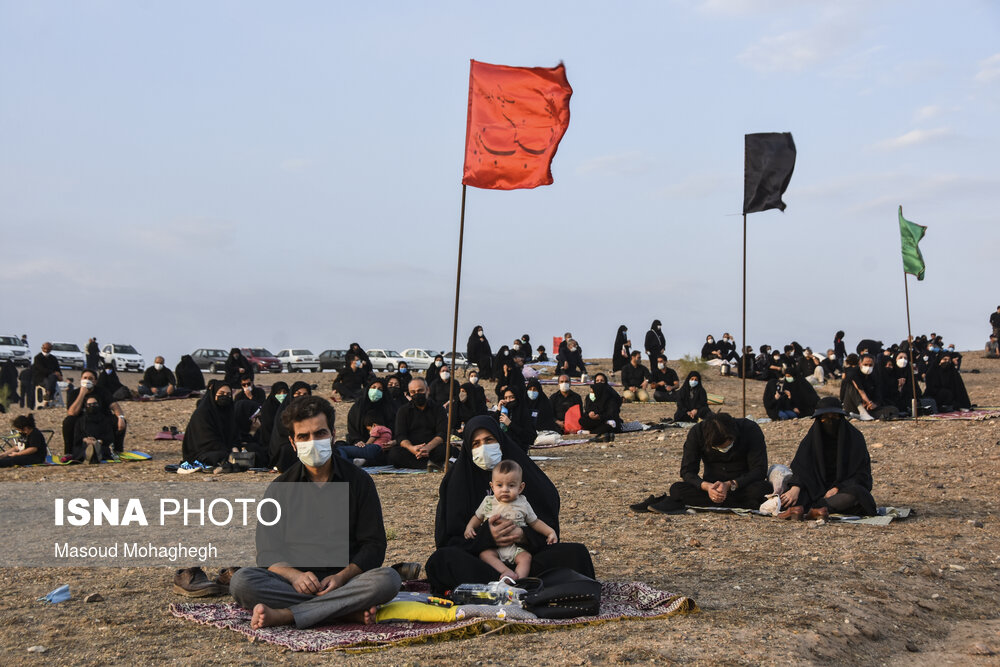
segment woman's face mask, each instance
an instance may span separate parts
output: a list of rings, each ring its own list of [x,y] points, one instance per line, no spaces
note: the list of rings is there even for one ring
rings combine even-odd
[[[527,390],[527,395],[530,400],[535,400],[539,397],[539,392],[536,390]]]
[[[275,399],[279,402],[279,404],[283,403],[287,398],[288,394],[286,393],[280,393],[275,395]]]
[[[699,380],[693,378],[688,381],[689,386],[693,388],[698,386],[699,382]]]
[[[476,375],[472,375],[474,376],[470,376],[469,380],[473,385],[477,385],[479,381],[479,377]]]
[[[450,378],[450,372],[446,371],[440,373],[441,380],[447,382]]]
[[[874,370],[874,366],[868,365],[863,365],[859,367],[862,374],[868,375],[872,374]]]
[[[901,369],[907,367],[909,361],[905,358],[898,358],[896,361],[896,366]]]
[[[462,402],[466,402],[468,397],[466,392],[460,392],[459,395],[459,400]]]
[[[377,402],[381,400],[383,393],[379,388],[375,387],[371,387],[368,391],[368,397],[371,402]]]
[[[325,439],[300,442],[295,443],[297,457],[305,465],[311,467],[320,467],[330,460],[332,453],[332,441],[330,437]]]
[[[590,392],[588,396],[589,400],[592,402],[596,401],[596,396],[594,392]]]
[[[476,448],[472,449],[472,460],[477,466],[483,470],[492,470],[502,459],[502,455],[500,443],[486,443]]]

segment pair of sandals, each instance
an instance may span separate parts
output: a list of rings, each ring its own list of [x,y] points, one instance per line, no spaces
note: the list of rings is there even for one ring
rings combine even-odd
[[[174,436],[178,435],[178,428],[173,425],[171,426],[163,426],[160,432],[169,433]]]

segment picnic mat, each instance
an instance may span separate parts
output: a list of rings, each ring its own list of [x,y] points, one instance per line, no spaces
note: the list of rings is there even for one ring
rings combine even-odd
[[[876,516],[866,517],[854,515],[831,514],[827,521],[831,523],[843,523],[884,526],[888,525],[894,520],[902,520],[908,518],[913,511],[909,508],[899,508],[888,506],[879,506],[876,511]],[[737,514],[742,516],[755,515],[770,517],[773,515],[763,513],[758,510],[753,510],[742,508],[708,507],[687,507],[689,512],[708,512]]]
[[[537,449],[543,449],[568,446],[585,443],[590,441],[589,436],[584,438],[561,440],[557,443],[532,445],[530,449],[532,450]]]
[[[966,411],[957,411],[924,416],[919,417],[918,420],[971,420],[980,421],[1000,417],[1000,408],[977,408],[977,409]]]
[[[296,651],[320,651],[335,650],[357,653],[395,646],[469,638],[484,634],[523,634],[551,630],[574,628],[623,620],[664,618],[678,614],[699,611],[692,598],[655,589],[642,582],[603,582],[602,587],[601,613],[597,616],[558,620],[539,619],[508,621],[491,618],[471,618],[445,623],[394,622],[369,625],[339,624],[300,630],[292,626],[273,627],[256,630],[250,628],[251,614],[234,603],[174,603],[168,607],[174,616],[212,627],[229,629],[247,636],[250,640],[275,644]]]
[[[427,469],[405,469],[397,468],[391,465],[385,465],[381,466],[368,466],[360,468],[371,475],[380,474],[427,474]]]
[[[126,462],[145,461],[152,459],[152,455],[147,453],[135,450],[118,452],[119,461],[109,460],[101,461],[100,464],[109,464]],[[44,463],[34,464],[27,466],[17,466],[20,467],[54,466],[86,465],[88,464],[80,464],[62,463],[58,456],[54,457],[50,454],[48,454]]]

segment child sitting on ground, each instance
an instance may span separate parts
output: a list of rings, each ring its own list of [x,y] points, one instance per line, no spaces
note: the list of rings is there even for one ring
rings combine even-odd
[[[522,469],[514,460],[503,460],[493,468],[491,486],[493,494],[485,497],[466,527],[465,538],[474,539],[478,528],[492,517],[497,515],[514,523],[523,528],[528,526],[546,537],[547,544],[554,544],[559,541],[555,530],[539,519],[528,502],[522,495],[525,485],[522,479]],[[505,546],[480,552],[480,558],[499,572],[501,578],[506,577],[515,580],[527,577],[530,571],[532,555],[518,544]]]
[[[384,425],[378,423],[378,419],[375,414],[370,413],[365,417],[364,425],[370,436],[365,445],[375,444],[384,447],[392,442],[392,432],[390,428]]]

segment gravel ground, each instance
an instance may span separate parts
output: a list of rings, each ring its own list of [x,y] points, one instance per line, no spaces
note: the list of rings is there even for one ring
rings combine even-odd
[[[617,623],[569,631],[505,637],[496,636],[395,649],[346,658],[357,664],[426,664],[447,660],[478,664],[678,662],[701,664],[785,663],[920,664],[996,664],[1000,648],[1000,523],[996,518],[1000,475],[1000,419],[983,421],[862,423],[872,456],[877,503],[914,508],[915,517],[883,527],[782,522],[760,517],[631,514],[627,506],[651,493],[663,493],[677,477],[685,430],[622,435],[612,444],[591,443],[539,452],[564,458],[541,464],[562,493],[562,539],[585,543],[591,549],[599,579],[639,581],[694,597],[702,612],[666,620]],[[170,602],[182,600],[170,591],[171,570],[164,568],[9,568],[0,570],[0,663],[97,665],[113,663],[310,664],[328,661],[329,655],[296,654],[275,646],[251,643],[238,634],[175,619],[166,609]],[[151,441],[162,425],[186,425],[194,400],[125,404],[131,427],[127,447],[154,453],[154,461],[113,466],[3,470],[1,481],[178,481],[162,464],[179,461],[180,443]],[[390,539],[386,562],[426,559],[433,547],[433,520],[439,474],[376,477]],[[1000,363],[966,353],[963,375],[974,404],[1000,407]],[[810,423],[763,424],[771,462],[788,462]],[[705,374],[706,389],[727,397],[724,409],[739,415],[740,380]],[[673,405],[630,404],[623,409],[624,418],[651,421],[672,415]],[[74,599],[56,606],[34,600],[64,582],[70,584]],[[749,413],[762,417],[762,383],[748,383]],[[41,428],[58,428],[62,410],[36,412]],[[282,375],[283,380],[315,380],[326,395],[332,375]],[[345,432],[346,406],[338,405],[338,432]],[[98,591],[106,601],[84,605],[82,597]],[[0,415],[0,430],[6,432],[13,414]],[[266,484],[270,475],[239,475]],[[33,645],[47,648],[42,654],[27,652]],[[122,378],[133,386],[138,376]]]

